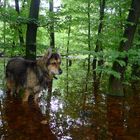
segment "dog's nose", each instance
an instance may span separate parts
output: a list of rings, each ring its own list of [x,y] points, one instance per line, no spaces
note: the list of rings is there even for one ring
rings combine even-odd
[[[59,70],[59,74],[62,74],[62,70],[60,68]]]

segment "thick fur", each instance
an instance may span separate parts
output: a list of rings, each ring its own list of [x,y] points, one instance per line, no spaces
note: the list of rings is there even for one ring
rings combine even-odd
[[[6,68],[6,83],[8,92],[12,95],[15,93],[18,94],[22,89],[23,93],[23,101],[28,101],[29,95],[34,95],[35,102],[37,100],[39,92],[47,88],[48,84],[53,78],[56,74],[61,74],[62,72],[61,68],[60,67],[61,62],[61,58],[59,54],[57,53],[52,53],[51,49],[50,51],[49,49],[46,54],[41,58],[35,61],[27,60],[23,58],[18,57],[14,58],[8,61]]]

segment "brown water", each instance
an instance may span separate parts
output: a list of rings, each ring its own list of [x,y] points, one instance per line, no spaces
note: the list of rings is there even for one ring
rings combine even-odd
[[[57,140],[55,139],[62,140],[72,140],[70,139],[77,140],[140,140],[140,95],[136,95],[127,97],[128,98],[122,97],[108,97],[102,94],[96,98],[96,101],[92,102],[87,102],[82,103],[78,102],[76,106],[63,100],[60,97],[52,96],[50,106],[50,110],[46,108],[47,106],[45,101],[40,102],[40,107],[32,103],[23,104],[19,99],[5,97],[1,99],[0,114],[0,128],[1,140]],[[81,105],[79,108],[79,103]]]
[[[71,67],[67,68],[63,64],[63,69],[64,73],[56,80],[53,81],[53,87],[52,94],[46,92],[42,95],[38,104],[34,104],[30,99],[29,103],[23,104],[20,99],[7,97],[3,89],[3,86],[1,86],[0,95],[0,140],[140,140],[140,91],[134,92],[135,91],[126,92],[124,97],[111,96],[107,95],[102,92],[94,93],[93,88],[92,79],[85,63],[85,62],[78,63],[74,62]]]

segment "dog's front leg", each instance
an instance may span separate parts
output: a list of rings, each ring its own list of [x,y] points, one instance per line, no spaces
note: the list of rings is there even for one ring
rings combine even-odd
[[[25,102],[27,102],[29,98],[30,94],[30,90],[29,89],[25,89],[25,90],[22,101]]]
[[[34,102],[37,103],[38,103],[39,92],[38,94],[37,92],[34,96]]]

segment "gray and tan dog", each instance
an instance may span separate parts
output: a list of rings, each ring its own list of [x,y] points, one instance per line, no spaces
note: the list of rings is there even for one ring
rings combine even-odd
[[[59,53],[54,53],[53,54],[52,49],[48,49],[46,54],[42,57],[39,59],[35,61],[27,60],[23,58],[17,57],[10,59],[7,64],[6,69],[6,80],[7,90],[12,96],[14,93],[18,94],[20,90],[24,91],[23,94],[23,102],[24,102],[28,101],[29,95],[34,95],[34,100],[36,101],[38,97],[39,92],[47,88],[48,84],[55,76],[56,75],[62,74],[62,71],[60,67],[61,61],[61,57]]]

